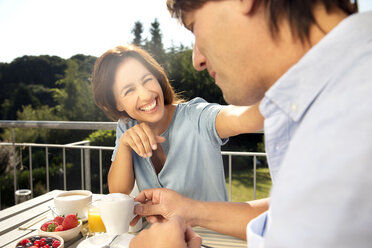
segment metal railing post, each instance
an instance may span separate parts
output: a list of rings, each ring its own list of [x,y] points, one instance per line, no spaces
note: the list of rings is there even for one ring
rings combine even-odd
[[[66,173],[66,159],[65,148],[63,148],[63,178],[64,190],[67,190]]]
[[[85,184],[86,190],[90,190],[91,192],[91,171],[90,154],[90,149],[84,149],[85,165]],[[83,145],[86,146],[90,146],[90,143],[87,143]]]
[[[49,179],[49,166],[48,151],[48,147],[45,147],[45,151],[46,157],[45,155],[46,163],[46,184],[47,192],[51,191],[50,190]]]
[[[33,147],[29,146],[29,175],[30,179],[29,177],[30,186],[31,194],[31,198],[33,198],[33,180],[32,165],[32,148]]]
[[[228,156],[229,160],[229,201],[232,201],[232,156],[230,155]]]
[[[103,150],[99,149],[99,168],[100,184],[100,194],[103,194],[103,179],[102,164],[102,151]]]
[[[14,176],[13,182],[14,184],[14,202],[16,202],[16,197],[15,193],[17,189],[17,173],[16,168],[17,164],[17,160],[15,159],[14,162],[13,172]],[[14,149],[14,159],[15,157],[16,159],[16,155],[15,138],[15,128],[12,128],[13,139],[12,141]]]
[[[253,198],[255,201],[256,197],[256,155],[253,156],[254,162],[253,160],[254,168],[254,174],[253,181],[254,179],[253,184],[253,189],[254,187],[253,192]]]
[[[81,188],[83,191],[85,187],[84,184],[84,156],[83,149],[79,149],[81,150],[80,157],[81,155]]]

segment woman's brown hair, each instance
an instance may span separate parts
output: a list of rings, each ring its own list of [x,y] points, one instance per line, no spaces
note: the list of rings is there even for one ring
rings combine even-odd
[[[119,119],[124,119],[129,118],[128,114],[124,111],[119,111],[116,106],[115,98],[112,90],[115,78],[116,71],[119,65],[124,62],[128,58],[132,58],[136,59],[141,63],[153,74],[160,84],[164,97],[164,104],[167,105],[182,102],[182,100],[177,95],[170,84],[166,74],[164,70],[150,54],[144,50],[134,45],[130,45],[126,46],[118,46],[107,51],[96,60],[92,77],[92,87],[94,100],[97,106],[101,108],[109,118],[115,121]]]

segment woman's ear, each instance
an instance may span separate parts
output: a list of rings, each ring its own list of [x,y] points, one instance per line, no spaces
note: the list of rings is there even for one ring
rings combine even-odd
[[[254,9],[254,5],[257,4],[255,0],[240,0],[240,5],[242,13],[246,15],[249,14],[251,14]]]

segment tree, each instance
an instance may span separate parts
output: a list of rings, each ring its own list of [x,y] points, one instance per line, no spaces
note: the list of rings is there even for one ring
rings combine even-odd
[[[143,31],[143,25],[140,21],[136,21],[133,28],[131,32],[134,34],[134,39],[132,40],[132,44],[136,45],[140,47],[144,46],[143,45],[142,35]]]
[[[160,29],[160,24],[156,18],[151,24],[150,32],[151,36],[151,40],[146,43],[145,47],[148,52],[157,60],[159,64],[163,65],[165,61],[165,52],[163,47],[161,30]]]

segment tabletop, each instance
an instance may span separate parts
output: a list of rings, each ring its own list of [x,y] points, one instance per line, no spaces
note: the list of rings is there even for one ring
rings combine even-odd
[[[0,248],[13,248],[19,240],[26,236],[37,234],[37,231],[34,227],[40,225],[50,213],[50,207],[54,206],[53,200],[54,196],[63,191],[59,190],[54,190],[24,202],[0,211]],[[194,227],[193,229],[203,238],[203,245],[215,248],[230,247],[234,248],[237,247],[246,247],[246,241],[241,240],[230,236],[225,235],[200,227]],[[78,237],[69,241],[65,242],[65,248],[76,248],[86,237],[79,235]],[[100,198],[103,195],[93,194],[93,200]],[[25,227],[26,224],[34,222],[28,228],[19,228],[21,227]]]

